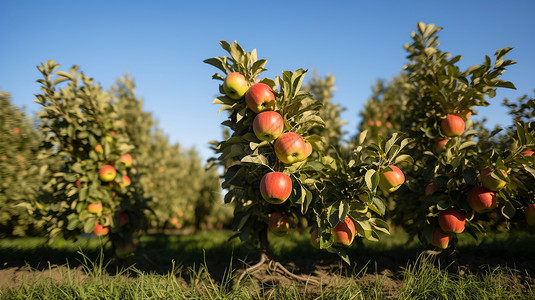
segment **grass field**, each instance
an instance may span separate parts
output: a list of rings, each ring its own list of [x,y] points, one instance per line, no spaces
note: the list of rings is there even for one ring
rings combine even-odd
[[[273,256],[291,271],[311,279],[307,282],[293,280],[265,266],[237,281],[243,270],[259,260],[259,255],[236,240],[228,242],[229,232],[212,231],[192,234],[154,234],[146,236],[142,242],[142,250],[138,255],[134,266],[122,268],[109,259],[111,250],[105,241],[96,237],[82,237],[75,242],[58,239],[48,246],[45,238],[6,238],[0,240],[0,298],[5,299],[383,299],[535,299],[535,259],[535,235],[526,232],[506,233],[489,236],[476,247],[475,241],[467,235],[460,235],[458,259],[459,267],[455,272],[441,268],[435,256],[421,254],[424,249],[415,242],[407,242],[406,234],[398,233],[378,243],[366,242],[349,250],[352,265],[344,265],[336,255],[317,250],[309,245],[308,235],[295,234],[282,238],[270,237]]]

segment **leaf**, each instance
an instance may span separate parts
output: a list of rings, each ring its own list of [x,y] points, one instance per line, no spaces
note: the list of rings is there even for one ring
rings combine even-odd
[[[408,162],[410,164],[414,164],[414,160],[410,155],[405,154],[397,156],[393,164],[397,164],[401,162]]]
[[[376,189],[379,183],[379,177],[376,170],[371,169],[366,172],[365,177],[366,184],[369,190],[373,192],[375,192]]]
[[[89,233],[93,232],[94,229],[96,224],[96,219],[93,217],[86,220],[85,219],[84,228],[84,233]]]
[[[305,197],[303,202],[301,206],[301,212],[305,215],[313,199],[313,196],[311,192],[307,189],[302,188],[302,192],[305,191]]]
[[[502,215],[508,219],[510,219],[515,215],[516,211],[516,210],[511,201],[506,201],[504,206],[501,209]]]
[[[267,166],[269,167],[269,162],[267,158],[263,155],[247,155],[241,159],[241,162],[246,163],[252,163]]]

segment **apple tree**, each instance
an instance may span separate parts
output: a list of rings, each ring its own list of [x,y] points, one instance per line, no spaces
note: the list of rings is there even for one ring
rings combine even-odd
[[[233,229],[236,237],[261,251],[261,261],[252,268],[258,267],[269,258],[268,230],[277,236],[286,234],[298,219],[304,218],[317,237],[312,239],[313,244],[319,248],[337,253],[349,263],[343,248],[350,246],[357,233],[376,241],[380,232],[388,232],[388,226],[381,218],[387,208],[375,195],[382,173],[388,172],[397,159],[403,160],[408,158],[397,156],[408,142],[397,136],[371,148],[356,147],[353,159],[347,161],[325,154],[325,137],[320,129],[326,125],[321,116],[322,103],[312,98],[311,94],[301,89],[306,70],[285,71],[274,79],[259,78],[268,60],[257,58],[256,50],[247,53],[235,42],[231,44],[223,41],[219,44],[231,55],[204,60],[217,68],[224,74],[215,73],[212,78],[223,82],[219,87],[220,95],[212,103],[221,105],[219,112],[228,111],[228,119],[222,122],[227,129],[224,141],[213,142],[213,149],[219,156],[210,160],[225,167],[222,186],[226,192],[224,202],[234,204]]]
[[[520,186],[515,174],[517,167],[529,171],[528,159],[520,153],[532,144],[532,134],[525,124],[516,124],[518,135],[512,138],[516,141],[506,149],[500,150],[489,147],[487,142],[479,137],[470,116],[477,111],[477,107],[489,105],[488,99],[495,97],[497,88],[514,88],[513,84],[500,78],[504,71],[515,62],[504,58],[511,48],[496,51],[494,63],[487,55],[482,65],[475,65],[461,71],[457,64],[462,56],[453,56],[439,49],[438,32],[442,29],[431,24],[417,23],[417,32],[411,34],[414,43],[405,45],[409,61],[404,68],[404,74],[392,81],[391,85],[381,85],[375,98],[371,100],[380,106],[394,109],[394,116],[388,115],[390,122],[415,141],[407,149],[415,161],[407,171],[407,184],[394,196],[396,207],[393,216],[394,223],[401,226],[410,234],[418,236],[422,242],[441,248],[454,247],[455,235],[465,230],[476,237],[478,232],[484,232],[483,220],[498,211],[505,220],[512,219],[515,209],[523,206],[515,197]],[[503,182],[505,187],[496,187]]]
[[[135,249],[139,238],[146,226],[145,218],[146,210],[145,199],[138,183],[138,174],[135,167],[137,158],[132,156],[133,145],[126,132],[124,121],[119,118],[116,105],[111,100],[111,96],[89,77],[80,72],[78,66],[74,66],[67,72],[57,69],[61,66],[52,61],[37,66],[43,77],[37,81],[41,84],[41,93],[36,95],[36,103],[42,105],[40,130],[42,137],[41,147],[43,150],[42,157],[54,157],[62,161],[53,172],[52,178],[45,186],[45,190],[49,192],[50,197],[41,197],[36,204],[42,211],[47,222],[47,231],[51,239],[59,235],[69,238],[74,238],[83,233],[92,233],[109,236],[116,255],[120,258],[125,258],[131,255]]]
[[[0,236],[13,235],[23,236],[29,234],[38,233],[43,224],[39,218],[34,208],[31,204],[38,197],[40,187],[48,175],[47,164],[41,164],[38,159],[39,145],[39,135],[24,112],[11,103],[9,94],[0,90]]]

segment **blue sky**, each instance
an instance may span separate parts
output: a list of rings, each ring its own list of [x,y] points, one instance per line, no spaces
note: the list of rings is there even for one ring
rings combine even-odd
[[[195,147],[205,159],[212,154],[208,147],[208,141],[221,138],[221,122],[225,120],[225,114],[217,115],[218,106],[211,104],[218,91],[218,82],[210,79],[216,69],[203,63],[204,59],[225,54],[218,44],[219,40],[238,41],[247,52],[256,48],[260,58],[268,58],[266,77],[280,75],[282,70],[307,69],[322,76],[329,73],[335,75],[337,89],[333,101],[347,108],[341,117],[349,122],[343,129],[353,135],[360,120],[358,114],[371,94],[371,86],[380,78],[387,80],[400,73],[406,60],[403,45],[411,41],[410,33],[415,30],[417,22],[432,23],[445,29],[440,34],[441,50],[464,56],[459,65],[463,68],[482,63],[485,55],[493,56],[496,50],[509,46],[515,48],[507,57],[517,61],[502,77],[516,84],[517,90],[499,90],[490,107],[481,109],[475,118],[488,117],[490,127],[496,124],[509,125],[510,120],[500,103],[504,97],[514,99],[525,94],[533,96],[535,85],[535,1],[529,1],[327,1],[44,1],[13,1],[0,1],[0,89],[11,93],[13,102],[30,113],[41,108],[33,100],[40,87],[35,81],[40,75],[35,66],[49,59],[54,59],[66,69],[75,64],[80,65],[83,72],[107,88],[127,72],[136,80],[138,96],[144,98],[144,109],[151,112],[172,142],[178,142],[185,147]]]

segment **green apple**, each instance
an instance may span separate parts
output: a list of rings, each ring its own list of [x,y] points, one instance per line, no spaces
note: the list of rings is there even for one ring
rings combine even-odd
[[[225,79],[223,85],[223,89],[226,95],[231,98],[235,100],[241,99],[245,94],[248,89],[248,83],[244,75],[238,72],[233,72],[228,74]]]

